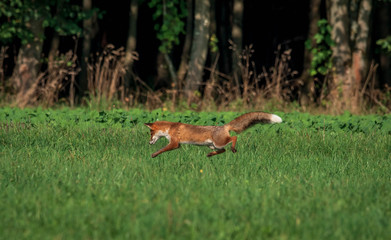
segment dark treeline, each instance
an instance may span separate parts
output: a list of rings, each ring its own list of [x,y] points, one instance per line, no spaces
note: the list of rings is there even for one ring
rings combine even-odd
[[[0,2],[1,14],[0,40],[2,48],[0,58],[1,101],[21,106],[42,104],[50,106],[60,101],[70,105],[107,101],[116,101],[128,106],[144,104],[151,108],[169,106],[173,108],[183,102],[190,107],[193,103],[199,109],[214,106],[229,107],[234,102],[241,106],[257,107],[270,101],[278,104],[297,102],[303,107],[318,106],[337,112],[345,110],[357,112],[374,107],[388,113],[391,103],[389,94],[391,83],[390,55],[391,51],[391,37],[390,2],[386,0],[315,0],[293,1],[286,0],[270,1],[244,0],[184,0],[120,1],[88,0],[78,1],[66,0],[54,1],[50,0],[30,1],[9,0]]]

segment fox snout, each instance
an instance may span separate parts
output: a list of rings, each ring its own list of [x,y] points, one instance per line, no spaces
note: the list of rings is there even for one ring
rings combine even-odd
[[[145,123],[144,125],[148,127],[151,131],[150,133],[151,137],[149,143],[151,145],[156,143],[156,141],[160,138],[157,136],[156,135],[153,127],[153,123]]]

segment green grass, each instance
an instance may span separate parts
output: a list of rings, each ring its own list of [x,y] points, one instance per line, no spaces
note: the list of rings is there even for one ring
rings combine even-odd
[[[326,123],[337,121],[344,117],[314,116],[292,113],[282,115],[284,123],[277,125],[258,125],[238,136],[237,153],[227,152],[211,158],[205,157],[210,148],[184,145],[180,149],[162,154],[153,159],[149,156],[166,144],[167,140],[159,140],[157,144],[150,146],[148,129],[141,124],[121,126],[114,124],[110,126],[95,122],[56,124],[59,120],[48,121],[17,117],[11,121],[3,118],[0,130],[0,239],[269,239],[389,239],[391,233],[391,134],[383,130],[354,131],[349,127],[337,131],[328,130]],[[300,125],[301,117],[315,122],[313,128]],[[380,121],[382,126],[390,123],[388,117]],[[21,115],[31,110],[14,110]],[[366,122],[366,117],[355,117],[361,122]],[[80,112],[68,110],[67,116]],[[202,113],[206,116],[214,116],[214,113]]]

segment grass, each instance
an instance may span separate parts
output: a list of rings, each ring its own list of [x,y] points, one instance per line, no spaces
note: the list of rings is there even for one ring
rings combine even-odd
[[[149,155],[166,144],[166,140],[159,140],[156,145],[148,146],[148,131],[141,123],[131,127],[102,127],[94,123],[82,125],[23,124],[16,122],[0,127],[0,239],[269,239],[387,239],[391,234],[391,136],[377,131],[368,134],[345,131],[329,132],[321,129],[314,131],[299,127],[290,131],[276,131],[276,127],[258,125],[252,129],[239,135],[236,154],[228,152],[207,159],[208,148],[184,145],[180,149],[165,153],[153,159]],[[282,126],[289,125],[290,114],[282,117],[287,120]]]

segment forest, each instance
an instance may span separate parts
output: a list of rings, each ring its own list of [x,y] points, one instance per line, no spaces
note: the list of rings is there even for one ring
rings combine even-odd
[[[0,105],[24,107],[31,106],[92,106],[107,108],[115,105],[126,108],[139,107],[150,109],[230,110],[276,108],[318,109],[335,114],[347,111],[354,113],[391,113],[391,20],[390,16],[391,0],[314,0],[292,1],[287,0],[269,1],[243,0],[147,0],[118,1],[90,0],[77,1],[71,0],[5,0],[0,2]]]

